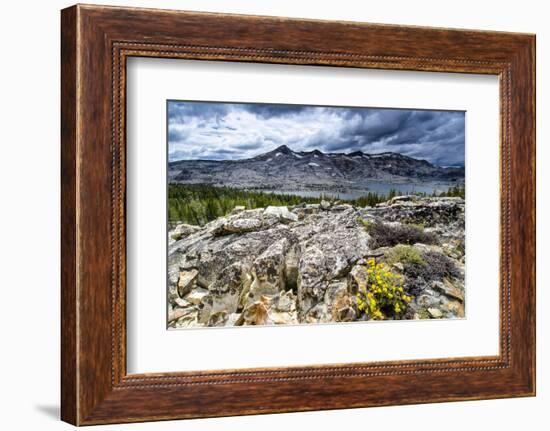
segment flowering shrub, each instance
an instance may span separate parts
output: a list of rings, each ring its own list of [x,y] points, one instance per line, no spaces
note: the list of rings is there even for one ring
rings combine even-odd
[[[412,299],[403,289],[403,281],[401,277],[390,271],[386,265],[382,263],[376,264],[375,259],[369,259],[366,264],[367,282],[359,287],[357,295],[358,309],[366,314],[368,319],[377,320],[383,320],[384,318],[399,317],[404,313],[407,305]]]

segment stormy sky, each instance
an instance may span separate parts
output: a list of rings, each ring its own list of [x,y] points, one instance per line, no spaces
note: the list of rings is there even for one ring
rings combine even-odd
[[[390,151],[425,160],[440,166],[464,166],[465,126],[465,114],[461,111],[438,111],[397,109],[330,107],[290,105],[174,101],[168,101],[168,148],[170,161],[185,159],[204,159],[219,160],[248,158],[272,150],[281,145],[286,145],[295,151],[310,151],[316,149],[326,152],[350,152],[360,150],[367,153],[377,153]]]

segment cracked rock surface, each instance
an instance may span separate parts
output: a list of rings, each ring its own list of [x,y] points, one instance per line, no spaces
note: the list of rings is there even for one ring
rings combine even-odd
[[[293,207],[271,207],[248,210],[238,206],[226,217],[221,217],[201,227],[181,224],[169,232],[168,271],[168,320],[170,328],[346,322],[365,320],[357,305],[357,286],[364,282],[364,261],[369,257],[386,264],[404,280],[404,288],[413,298],[401,316],[384,315],[384,319],[464,318],[464,200],[460,198],[420,198],[404,196],[373,207],[359,208],[346,204],[300,205]],[[401,226],[420,226],[427,243],[420,241],[406,244],[423,259],[423,265],[389,261],[388,257],[399,243],[375,248],[377,242],[366,227],[365,223],[378,223],[391,232]]]

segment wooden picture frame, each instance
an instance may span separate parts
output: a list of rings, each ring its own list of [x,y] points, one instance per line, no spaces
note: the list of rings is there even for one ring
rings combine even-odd
[[[62,173],[62,234],[61,417],[66,422],[81,425],[360,407],[526,396],[535,395],[535,35],[294,19],[78,5],[62,11],[61,41]],[[126,59],[132,56],[332,66],[363,68],[471,73],[499,75],[500,81],[501,216],[500,283],[500,355],[492,357],[468,357],[337,365],[128,375],[126,371],[125,194],[125,123]]]

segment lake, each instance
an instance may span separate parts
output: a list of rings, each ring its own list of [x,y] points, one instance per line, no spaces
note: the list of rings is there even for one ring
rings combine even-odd
[[[376,193],[380,195],[388,195],[392,189],[397,190],[399,194],[424,193],[431,194],[435,192],[439,193],[447,191],[450,187],[454,187],[456,183],[406,183],[376,182],[369,182],[367,189],[324,190],[282,190],[264,189],[256,190],[268,193],[288,194],[306,197],[318,197],[325,196],[337,199],[346,200],[352,200],[366,195],[370,192]]]

